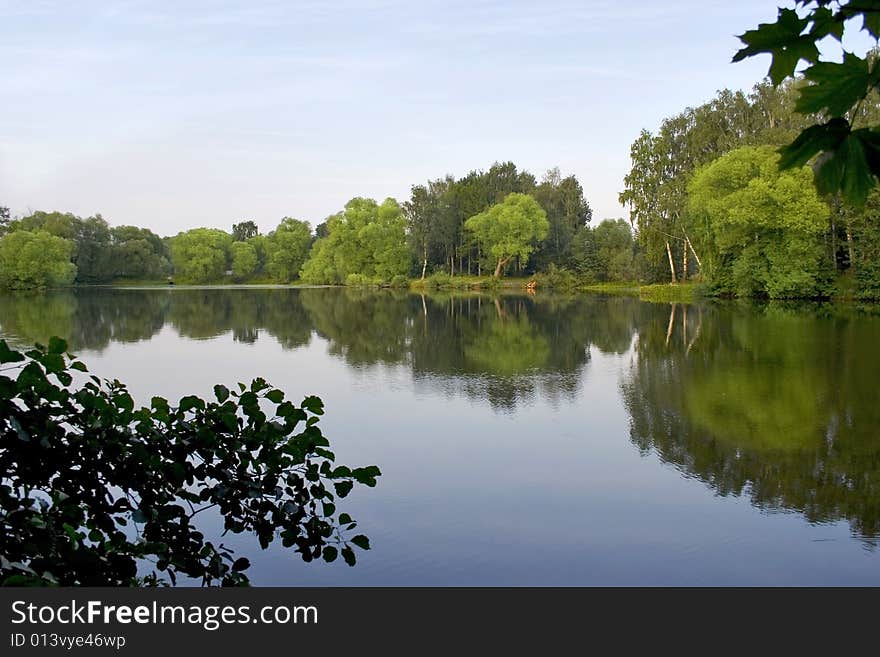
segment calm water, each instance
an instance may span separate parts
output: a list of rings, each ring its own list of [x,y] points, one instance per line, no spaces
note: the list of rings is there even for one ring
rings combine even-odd
[[[96,374],[125,381],[141,403],[156,394],[176,399],[191,392],[209,396],[213,385],[263,376],[295,398],[318,393],[328,408],[322,424],[340,463],[382,467],[378,488],[357,487],[340,507],[355,517],[374,545],[354,569],[341,564],[304,564],[280,548],[261,552],[254,541],[239,540],[254,564],[249,574],[256,585],[441,585],[880,584],[880,318],[855,308],[733,304],[694,306],[643,303],[629,298],[422,295],[337,289],[217,289],[107,290],[0,296],[0,334],[17,342],[46,341],[51,334],[62,334]]]

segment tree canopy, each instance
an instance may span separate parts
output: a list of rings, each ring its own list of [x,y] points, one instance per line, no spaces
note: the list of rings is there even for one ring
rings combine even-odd
[[[398,275],[406,275],[410,268],[410,255],[406,245],[406,222],[401,208],[394,199],[388,198],[380,205],[374,199],[356,198],[347,203],[343,212],[327,218],[327,237],[316,240],[308,260],[303,267],[301,276],[304,281],[311,283],[344,283],[348,275],[357,274],[378,282],[387,281]]]
[[[514,258],[519,258],[524,264],[535,249],[536,243],[546,238],[549,231],[549,224],[546,213],[532,196],[511,192],[503,201],[478,214],[471,217],[465,222],[465,227],[480,245],[482,250],[493,258],[495,279],[502,275],[505,266]]]
[[[44,288],[68,285],[73,282],[77,268],[71,261],[71,254],[74,246],[71,240],[56,236],[44,231],[17,230],[0,238],[0,287],[15,289]]]
[[[779,156],[771,146],[740,148],[725,155],[697,171],[690,184],[689,208],[693,217],[694,239],[704,256],[703,261],[707,274],[718,291],[749,296],[768,296],[772,298],[824,296],[828,292],[824,287],[829,281],[823,281],[823,260],[825,253],[822,237],[828,225],[829,207],[819,197],[810,183],[811,171],[804,167],[782,171],[778,169]]]

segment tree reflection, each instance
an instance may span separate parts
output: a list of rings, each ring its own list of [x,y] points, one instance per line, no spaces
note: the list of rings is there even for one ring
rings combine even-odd
[[[880,367],[880,320],[859,315],[852,309],[771,305],[755,308],[725,306],[701,309],[650,307],[650,314],[640,326],[633,364],[621,387],[631,419],[631,439],[643,452],[654,451],[664,460],[707,483],[721,495],[747,495],[758,508],[799,510],[811,523],[848,519],[855,534],[872,541],[880,535],[880,443],[877,439],[880,409],[876,401],[876,373]]]

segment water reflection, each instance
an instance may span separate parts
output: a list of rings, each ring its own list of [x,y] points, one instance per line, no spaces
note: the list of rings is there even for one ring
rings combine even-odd
[[[18,343],[46,342],[53,333],[67,336],[72,350],[102,350],[112,342],[146,341],[168,326],[183,338],[201,340],[226,335],[244,347],[269,338],[286,350],[308,346],[317,335],[332,357],[355,369],[397,366],[408,372],[415,388],[488,405],[496,413],[507,413],[539,399],[557,409],[559,404],[585,405],[587,413],[603,414],[604,408],[592,408],[582,392],[593,354],[619,355],[623,373],[601,373],[618,385],[629,420],[629,438],[645,456],[655,454],[687,476],[700,479],[721,496],[743,495],[760,509],[797,511],[812,523],[848,520],[854,533],[871,544],[880,536],[880,411],[876,390],[880,359],[880,319],[847,307],[728,304],[697,306],[646,304],[627,298],[454,294],[421,295],[404,292],[349,289],[200,289],[152,290],[84,289],[38,295],[0,295],[0,330]],[[588,424],[574,430],[589,435]]]
[[[877,403],[877,373],[880,369],[880,321],[848,309],[770,305],[762,307],[649,308],[642,320],[631,367],[620,388],[631,419],[631,440],[645,453],[653,451],[686,474],[701,479],[721,495],[745,495],[762,510],[797,510],[814,523],[848,519],[855,534],[873,543],[880,535],[880,409]]]

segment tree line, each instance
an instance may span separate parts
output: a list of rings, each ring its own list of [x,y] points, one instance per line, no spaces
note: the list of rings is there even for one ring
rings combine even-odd
[[[402,203],[388,197],[383,202],[357,197],[312,230],[309,223],[285,216],[276,228],[264,236],[252,220],[234,223],[230,232],[214,228],[196,228],[165,238],[144,227],[110,226],[100,214],[85,219],[69,213],[40,211],[12,220],[4,207],[0,227],[0,287],[19,289],[169,279],[186,283],[253,282],[335,284],[380,283],[405,284],[409,278],[438,274],[500,277],[506,273],[530,274],[550,268],[571,269],[594,280],[606,280],[610,274],[602,258],[615,260],[614,276],[622,273],[621,263],[631,259],[635,242],[624,222],[617,221],[593,230],[588,224],[593,213],[575,176],[563,177],[557,168],[549,171],[541,181],[507,161],[457,179],[450,176],[412,187],[410,199]],[[608,255],[609,248],[626,251]]]
[[[657,132],[643,131],[631,146],[632,165],[619,200],[629,208],[648,278],[676,283],[696,278],[706,283],[710,294],[783,298],[821,298],[840,294],[868,299],[880,298],[880,222],[880,192],[872,191],[864,204],[848,202],[838,190],[822,194],[814,187],[812,166],[780,167],[779,149],[824,115],[804,112],[797,103],[809,81],[794,77],[775,87],[768,80],[755,86],[750,93],[721,91],[709,102],[665,119]],[[874,91],[851,117],[854,125],[875,125],[880,117],[880,103]]]

